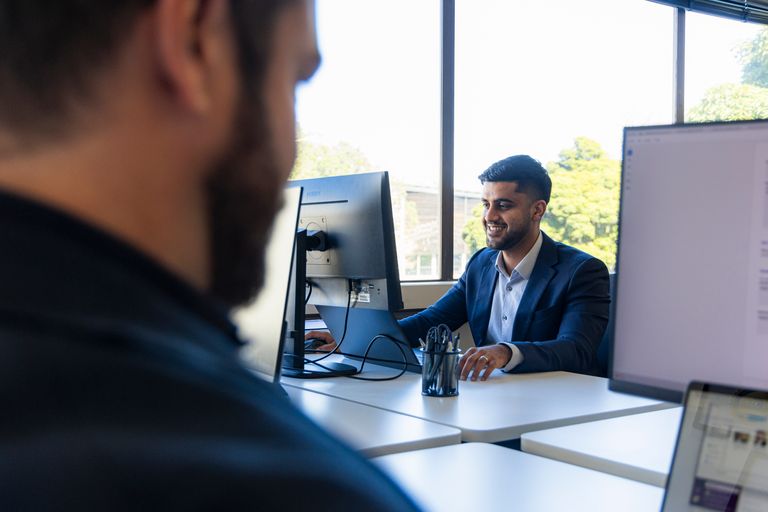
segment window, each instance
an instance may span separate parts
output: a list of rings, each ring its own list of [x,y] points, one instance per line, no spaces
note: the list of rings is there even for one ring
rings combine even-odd
[[[455,201],[456,219],[454,276],[460,275],[469,256],[485,244],[477,198],[481,189],[476,177],[492,163],[513,154],[528,153],[549,169],[553,182],[553,196],[542,228],[554,238],[580,248],[604,260],[610,268],[614,265],[622,133],[625,125],[673,123],[672,48],[673,9],[644,1],[584,0],[551,0],[547,2],[510,2],[506,0],[456,0],[456,104]]]
[[[404,281],[459,277],[472,253],[485,245],[478,207],[481,189],[476,177],[492,163],[511,154],[528,153],[541,161],[551,172],[554,193],[542,227],[554,238],[596,255],[614,267],[622,127],[676,122],[674,78],[684,79],[685,121],[768,117],[768,63],[758,57],[768,54],[768,33],[765,26],[686,11],[680,21],[685,30],[685,73],[674,77],[674,12],[684,12],[668,5],[691,6],[690,2],[633,0],[552,0],[545,2],[498,0],[317,0],[319,37],[325,60],[315,80],[299,91],[297,109],[300,128],[299,157],[293,176],[297,178],[379,170],[390,171],[401,277]],[[443,86],[455,88],[455,102],[441,106],[441,31],[455,47],[455,81],[447,74]],[[439,209],[441,203],[440,176],[453,171],[453,233],[442,233]],[[449,154],[451,143],[441,146],[441,117],[450,118],[451,108],[455,109],[454,155]],[[440,246],[452,251],[453,268],[441,269]],[[441,169],[441,160],[448,161],[454,156],[454,169]],[[455,18],[455,40],[451,41],[451,23]]]
[[[686,74],[685,90],[686,122],[695,122],[768,118],[768,32],[759,25],[688,12],[686,16]]]
[[[401,279],[436,279],[438,275],[440,229],[438,188],[440,165],[440,0],[394,0],[384,3],[373,0],[317,0],[317,17],[320,47],[323,57],[322,67],[310,84],[298,90],[297,115],[299,127],[299,155],[291,178],[295,179],[372,171],[389,171]]]

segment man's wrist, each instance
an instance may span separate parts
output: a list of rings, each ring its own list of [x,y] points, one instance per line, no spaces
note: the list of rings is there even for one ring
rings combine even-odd
[[[510,371],[523,362],[524,358],[519,348],[514,344],[506,342],[501,342],[500,345],[503,345],[508,348],[511,352],[511,356],[506,365],[502,367],[502,371]]]
[[[498,343],[497,345],[505,348],[507,353],[507,356],[503,365],[502,364],[502,368],[507,366],[509,363],[511,359],[514,354],[513,350],[511,346],[505,343]]]

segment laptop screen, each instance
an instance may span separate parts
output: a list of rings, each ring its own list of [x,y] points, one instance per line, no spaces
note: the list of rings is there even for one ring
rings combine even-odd
[[[768,393],[693,382],[689,387],[672,468],[668,481],[663,510],[668,512],[677,511],[723,511],[752,512],[768,510]]]

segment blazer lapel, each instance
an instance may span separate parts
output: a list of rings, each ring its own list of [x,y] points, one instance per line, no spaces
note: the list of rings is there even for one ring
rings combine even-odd
[[[513,326],[513,341],[525,339],[532,320],[535,309],[543,293],[556,273],[553,267],[558,261],[556,243],[542,231],[542,245],[536,263],[517,310]]]
[[[481,272],[477,307],[475,316],[479,320],[474,324],[479,326],[478,333],[479,336],[472,335],[477,339],[476,345],[486,339],[496,284],[498,280],[495,265],[498,251],[488,251],[489,257],[483,264]]]

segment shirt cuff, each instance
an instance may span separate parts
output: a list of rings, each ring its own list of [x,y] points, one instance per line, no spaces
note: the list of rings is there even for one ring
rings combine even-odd
[[[523,362],[524,358],[523,354],[517,346],[511,343],[502,342],[501,344],[506,346],[510,348],[512,352],[512,355],[509,362],[501,370],[505,372],[509,372],[521,363]]]

